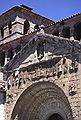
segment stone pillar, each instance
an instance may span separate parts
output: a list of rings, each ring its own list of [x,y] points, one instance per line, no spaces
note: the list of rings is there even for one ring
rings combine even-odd
[[[7,58],[8,52],[5,52],[5,61],[4,65],[6,65],[8,62]]]
[[[62,37],[62,33],[63,27],[60,27],[59,30],[59,37]]]
[[[74,28],[73,25],[70,29],[70,40],[74,40]]]
[[[5,99],[6,95],[5,97],[5,91],[4,90],[0,88],[0,120],[5,120],[5,116],[4,107]]]
[[[29,32],[34,32],[34,27],[36,25],[31,22],[29,22],[30,24]]]

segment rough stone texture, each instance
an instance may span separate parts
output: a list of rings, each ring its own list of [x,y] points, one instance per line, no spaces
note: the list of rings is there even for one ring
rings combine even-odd
[[[60,115],[63,119],[64,120],[81,120],[81,77],[80,73],[81,69],[81,42],[80,44],[81,37],[81,35],[79,40],[74,40],[76,34],[75,33],[75,26],[81,23],[81,14],[78,14],[74,16],[72,16],[56,23],[31,11],[31,9],[27,7],[17,6],[8,11],[0,16],[0,71],[0,80],[5,80],[6,101],[5,104],[5,120],[47,120],[53,115]],[[24,25],[25,20],[27,20],[30,26],[26,34],[23,33]],[[0,95],[2,94],[2,99],[0,99],[0,102],[4,104],[3,99],[4,93],[4,83],[1,88]],[[65,27],[69,27],[69,33],[67,36],[65,31],[66,38],[64,38],[63,34],[63,30]],[[34,29],[35,25],[39,25],[37,26],[43,25],[46,27],[41,29],[36,30]],[[2,39],[1,31],[4,32],[4,36]],[[11,21],[11,28],[9,28],[9,25]],[[1,62],[5,63],[1,67]],[[1,105],[0,103],[0,108],[2,111]],[[4,58],[2,62],[1,58]],[[0,111],[0,116],[2,115]],[[4,117],[1,119],[4,120]],[[55,36],[53,35],[58,34]]]
[[[57,112],[58,113],[59,111],[59,113],[64,119],[71,120],[72,118],[71,113],[70,115],[71,111],[71,110],[68,102],[66,97],[63,92],[62,90],[55,85],[53,84],[55,83],[47,82],[38,82],[34,84],[27,88],[26,89],[22,94],[17,102],[12,115],[11,117],[13,117],[10,119],[15,119],[17,115],[18,117],[18,119],[23,120],[23,119],[26,120],[31,119],[36,120],[34,119],[39,120],[43,120],[49,118],[49,116]],[[25,99],[22,98],[24,97]],[[24,110],[25,112],[22,111]],[[60,92],[60,96],[59,94]],[[64,95],[65,97],[63,97]],[[20,106],[21,104],[21,108]],[[22,108],[23,106],[23,110]],[[26,115],[25,113],[26,111]],[[66,111],[66,115],[65,113]]]
[[[37,82],[38,83],[42,81],[49,81],[49,82],[57,85],[62,90],[63,90],[68,99],[72,109],[73,115],[74,120],[78,120],[81,118],[80,113],[80,104],[81,99],[80,92],[81,91],[80,86],[79,71],[80,73],[80,50],[81,46],[78,41],[69,41],[69,40],[64,38],[54,37],[52,35],[44,34],[40,34],[36,36],[35,35],[34,40],[32,37],[32,40],[28,42],[20,52],[13,58],[11,62],[10,62],[5,66],[5,70],[9,71],[7,72],[14,70],[15,77],[13,77],[13,74],[9,75],[9,76],[8,80],[10,84],[9,89],[7,92],[7,96],[11,96],[12,97],[8,98],[7,111],[8,113],[6,117],[8,119],[10,119],[10,116],[11,114],[12,120],[14,119],[12,114],[15,114],[14,117],[16,117],[16,114],[18,112],[12,112],[12,110],[10,108],[18,109],[14,107],[17,102],[20,98],[17,96],[22,96],[22,95],[27,88],[33,84]],[[44,44],[44,55],[43,57],[39,59],[40,56],[37,56],[37,47],[41,42],[43,46]],[[20,116],[20,115],[22,112],[17,114],[18,115],[20,120],[23,120],[24,115]],[[32,117],[29,119],[47,119],[45,118],[41,118],[38,113],[37,117],[38,116],[40,117],[36,118]],[[76,62],[74,68],[72,66],[73,60]],[[73,118],[64,118],[64,120],[70,120]],[[67,112],[69,110],[66,110],[66,114]],[[31,105],[31,103],[30,101],[32,98],[29,101]],[[68,114],[71,114],[69,111]],[[28,117],[29,116],[25,117],[27,119]],[[24,99],[25,97],[21,98]],[[50,113],[49,116],[47,117],[50,117]],[[22,108],[22,106],[19,107]],[[73,54],[72,52],[73,50]]]

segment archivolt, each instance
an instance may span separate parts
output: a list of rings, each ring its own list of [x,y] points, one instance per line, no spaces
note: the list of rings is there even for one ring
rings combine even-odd
[[[24,90],[24,91],[19,98],[16,104],[12,113],[11,120],[16,120],[14,119],[21,120],[48,120],[51,116],[55,114],[55,115],[57,114],[63,118],[63,120],[72,120],[72,113],[70,105],[67,98],[62,90],[57,86],[53,83],[49,82],[38,82],[31,85],[31,86]]]

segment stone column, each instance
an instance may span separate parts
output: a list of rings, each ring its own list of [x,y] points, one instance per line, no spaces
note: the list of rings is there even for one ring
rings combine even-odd
[[[8,52],[5,52],[5,61],[4,65],[6,65],[8,62],[7,58]]]
[[[70,40],[74,40],[74,28],[73,25],[70,29]]]
[[[63,26],[59,28],[59,37],[62,37],[62,34]]]

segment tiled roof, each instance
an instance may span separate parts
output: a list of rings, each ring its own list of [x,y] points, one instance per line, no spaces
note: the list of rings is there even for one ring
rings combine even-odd
[[[41,15],[34,12],[32,12],[32,8],[29,7],[24,5],[19,5],[21,6],[16,6],[8,10],[0,15],[0,17],[4,15],[9,13],[9,12],[13,10],[14,11],[23,9],[22,10],[28,11],[35,15],[39,16],[39,17],[47,20],[51,22],[52,23],[54,23],[54,21],[46,17]]]
[[[78,16],[81,15],[81,12],[78,13],[71,16],[60,20],[47,26],[45,28],[49,27],[53,25],[55,25],[62,22],[63,20],[63,22],[73,18]]]
[[[81,12],[78,13],[73,15],[69,17],[68,17],[56,22],[57,24],[59,22],[68,20],[79,15],[81,15]]]

